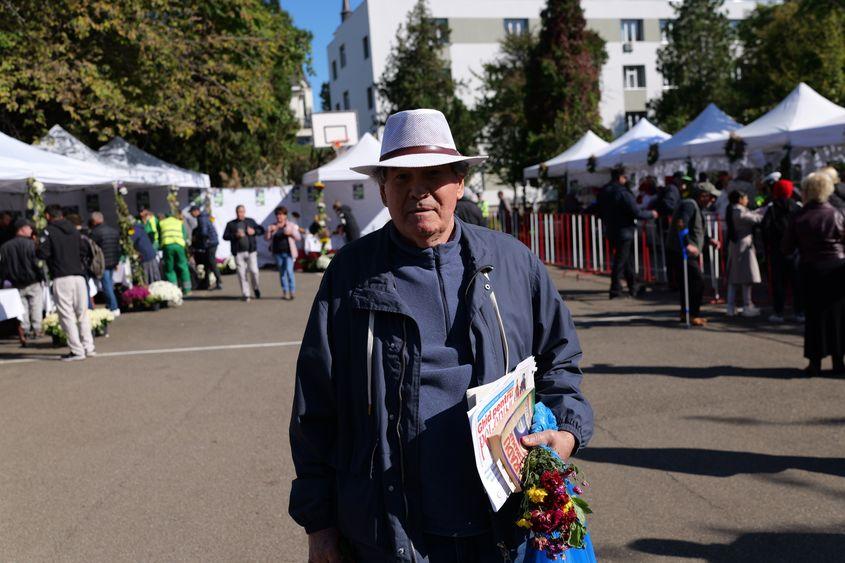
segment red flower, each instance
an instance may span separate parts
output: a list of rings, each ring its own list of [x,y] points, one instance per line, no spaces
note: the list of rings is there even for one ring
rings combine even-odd
[[[541,484],[546,490],[550,492],[554,492],[557,488],[564,485],[563,477],[561,475],[558,471],[545,471],[542,476],[540,480]]]

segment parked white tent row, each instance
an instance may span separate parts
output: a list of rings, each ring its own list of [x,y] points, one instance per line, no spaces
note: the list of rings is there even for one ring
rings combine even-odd
[[[202,187],[210,187],[210,179],[208,175],[185,169],[166,162],[132,145],[120,137],[116,137],[97,151],[90,148],[58,125],[54,125],[46,135],[34,145],[38,148],[85,162],[96,164],[106,169],[118,180],[127,184],[140,184],[152,186]]]
[[[566,172],[568,163],[586,159],[593,155],[598,154],[610,144],[591,131],[587,131],[577,142],[568,149],[556,156],[540,165],[535,165],[525,168],[523,176],[527,179],[531,179],[538,178],[541,166],[546,166],[549,173],[554,169],[558,176]]]

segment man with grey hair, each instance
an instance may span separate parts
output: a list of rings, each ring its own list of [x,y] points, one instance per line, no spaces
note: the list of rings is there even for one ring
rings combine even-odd
[[[106,305],[117,317],[121,313],[114,290],[114,269],[119,265],[121,256],[120,235],[118,230],[104,223],[104,216],[100,211],[92,212],[89,219],[90,229],[90,238],[99,246],[103,253],[105,269],[100,279],[106,301]]]
[[[555,411],[558,429],[523,437],[524,446],[548,445],[565,459],[587,443],[592,433],[592,410],[579,389],[581,352],[571,316],[545,268],[523,243],[503,233],[464,223],[453,214],[463,192],[466,168],[487,158],[463,156],[456,148],[446,118],[440,111],[421,109],[395,113],[386,122],[379,162],[353,169],[376,178],[391,220],[386,226],[340,249],[325,273],[300,347],[289,440],[297,476],[291,490],[289,512],[309,535],[309,562],[341,561],[341,543],[349,547],[352,561],[444,562],[449,561],[512,561],[525,541],[524,531],[514,526],[519,499],[515,496],[494,514],[476,469],[467,414],[467,389],[500,379],[526,357],[535,356],[537,399]]]

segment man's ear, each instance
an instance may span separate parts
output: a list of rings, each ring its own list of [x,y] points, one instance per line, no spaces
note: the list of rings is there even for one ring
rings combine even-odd
[[[379,184],[379,190],[381,199],[384,206],[387,207],[387,203],[385,189],[385,185],[381,184]]]
[[[465,189],[465,183],[464,178],[461,178],[459,184],[457,192],[457,199],[459,200],[463,197]]]

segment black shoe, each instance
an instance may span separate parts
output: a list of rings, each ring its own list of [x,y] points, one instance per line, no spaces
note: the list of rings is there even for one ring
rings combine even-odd
[[[821,372],[821,367],[820,362],[811,362],[804,370],[805,376],[810,377],[816,377],[820,376]]]
[[[621,291],[611,291],[609,294],[609,299],[612,299],[622,297],[622,295]]]
[[[85,360],[85,356],[83,355],[78,355],[71,353],[67,353],[69,354],[65,354],[60,357],[61,361],[80,361]]]
[[[257,288],[255,289],[254,290],[255,298],[258,299],[262,298],[261,297],[261,293],[259,289]]]
[[[630,291],[631,297],[638,298],[643,297],[646,292],[645,286],[641,285],[635,285]]]

